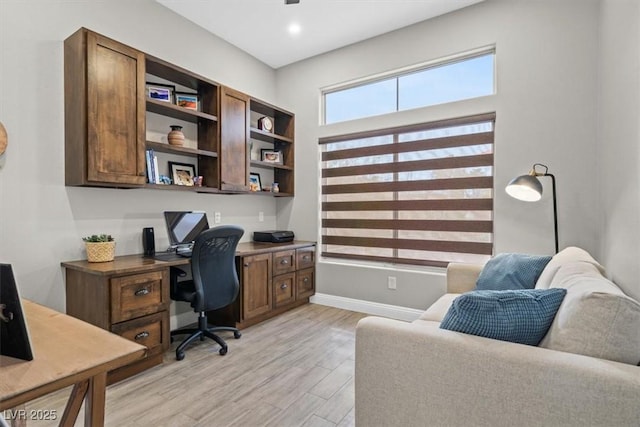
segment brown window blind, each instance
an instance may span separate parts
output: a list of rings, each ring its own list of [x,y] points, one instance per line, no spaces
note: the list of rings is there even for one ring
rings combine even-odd
[[[322,255],[328,257],[420,265],[445,266],[450,262],[482,262],[489,258],[493,249],[493,179],[494,113],[320,139],[322,150],[322,231],[321,243]]]

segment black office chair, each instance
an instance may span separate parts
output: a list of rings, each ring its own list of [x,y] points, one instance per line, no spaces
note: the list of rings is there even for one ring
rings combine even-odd
[[[235,263],[235,254],[237,245],[244,232],[242,228],[230,225],[209,228],[197,236],[194,243],[191,260],[192,280],[178,281],[178,277],[185,277],[187,273],[176,267],[171,267],[170,290],[170,296],[172,300],[189,302],[195,312],[199,313],[197,329],[191,328],[185,328],[171,331],[171,337],[183,334],[191,334],[176,348],[176,359],[181,361],[184,357],[184,350],[193,341],[198,338],[202,341],[207,337],[217,342],[221,347],[218,354],[225,355],[228,349],[224,340],[214,333],[218,331],[232,331],[236,339],[240,338],[241,334],[237,328],[209,326],[205,312],[229,306],[237,297],[239,292],[239,283]]]

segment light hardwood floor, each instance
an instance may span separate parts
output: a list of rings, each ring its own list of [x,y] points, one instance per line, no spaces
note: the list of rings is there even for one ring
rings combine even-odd
[[[198,342],[187,350],[185,360],[177,362],[173,351],[166,353],[164,364],[109,387],[107,391],[106,426],[164,427],[169,426],[189,427],[264,426],[346,427],[354,425],[354,381],[355,325],[365,314],[312,304],[308,304],[244,330],[242,338],[236,341],[230,333],[222,333],[230,349],[226,356],[218,356],[218,346],[210,340]],[[29,403],[27,409],[54,409],[61,415],[70,389],[66,389]],[[43,427],[57,424],[31,420],[28,426]],[[82,411],[76,425],[83,425]]]

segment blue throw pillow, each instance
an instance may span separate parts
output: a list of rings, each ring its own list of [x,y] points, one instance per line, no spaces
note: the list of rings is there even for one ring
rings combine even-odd
[[[533,289],[544,268],[548,264],[552,257],[550,256],[545,256],[511,253],[504,253],[497,255],[488,261],[481,272],[477,280],[476,285],[476,290],[498,290],[521,289]]]
[[[537,346],[547,332],[566,293],[566,289],[560,288],[551,289],[514,290],[500,291],[473,291],[463,294],[455,299],[441,323],[440,328],[495,339],[530,345]]]

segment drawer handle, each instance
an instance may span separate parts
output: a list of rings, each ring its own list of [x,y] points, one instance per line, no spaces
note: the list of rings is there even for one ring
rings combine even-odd
[[[150,334],[146,331],[144,331],[139,333],[133,338],[137,341],[142,340],[148,338]]]
[[[286,265],[290,262],[286,259],[283,259],[279,262],[283,265]]]
[[[310,259],[310,256],[306,255],[304,255],[303,258],[304,261],[306,261]]]
[[[250,264],[248,263],[244,263],[244,267],[249,267]]]
[[[309,282],[309,278],[305,277],[303,280],[304,283],[308,283]]]
[[[148,288],[143,288],[136,291],[135,291],[134,295],[137,296],[143,296],[149,294],[150,292]]]
[[[286,283],[282,283],[280,287],[280,288],[284,290],[284,289],[288,289],[286,288],[288,287]]]

